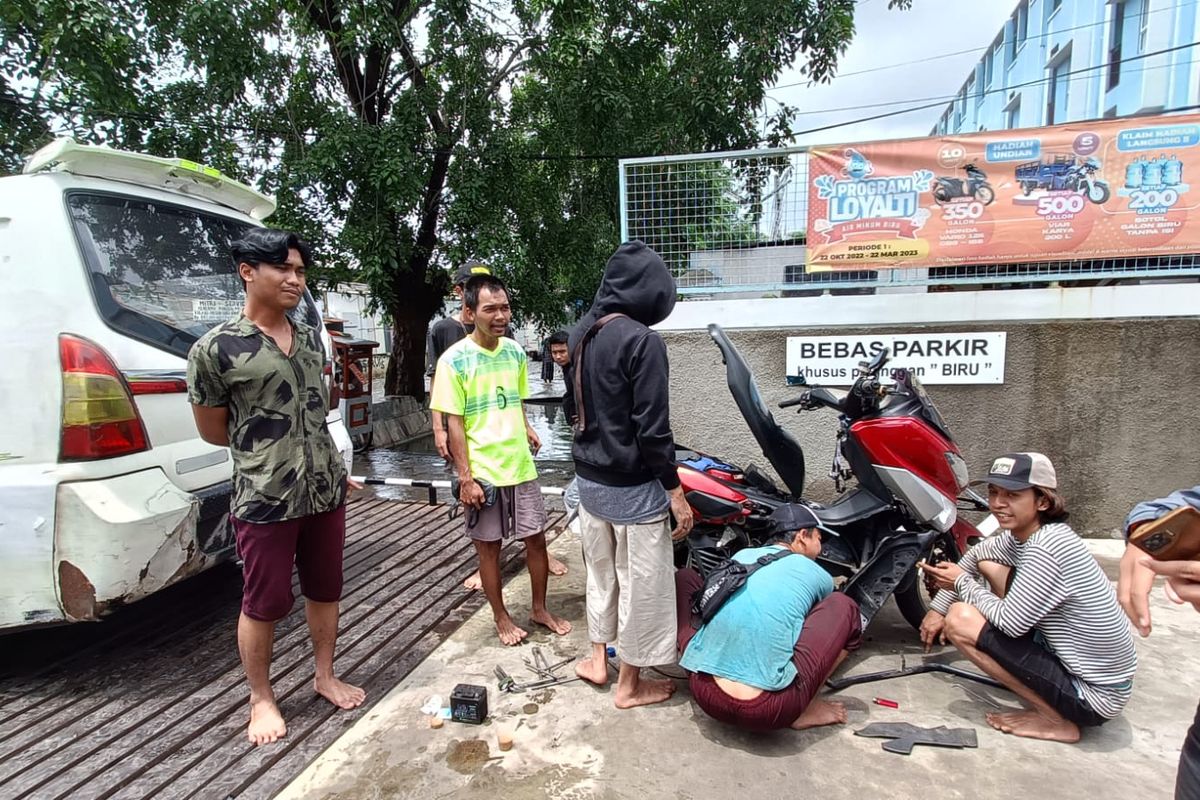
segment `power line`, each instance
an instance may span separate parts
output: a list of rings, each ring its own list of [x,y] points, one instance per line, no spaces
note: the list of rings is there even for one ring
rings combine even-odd
[[[866,74],[935,61],[947,58],[991,49],[993,44],[981,46],[903,62],[844,73],[839,73],[831,78],[831,82],[840,78]],[[1026,37],[1022,43],[1080,30],[1106,25],[1109,21],[1103,20],[1098,22],[1091,23]],[[1192,0],[1192,2],[1184,2],[1148,11],[1146,15],[1197,5],[1200,0]],[[773,86],[765,91],[768,93],[781,89],[810,85],[813,82],[810,80]]]
[[[868,121],[872,121],[942,106],[949,100],[956,100],[959,95],[955,94],[860,105],[820,111],[802,112],[803,115],[863,110],[912,103],[926,103],[926,104],[883,114],[852,120],[794,133],[792,137]],[[1115,64],[1123,64],[1196,47],[1200,42],[1194,42],[1069,71],[1064,77],[1070,78],[1089,72],[1107,68]],[[1046,84],[1056,79],[1053,75],[1023,83],[983,90],[977,94],[982,96],[1013,91],[1020,89]],[[1159,69],[1190,65],[1196,63],[1195,59],[1175,64],[1160,65],[1128,71],[1133,74]]]

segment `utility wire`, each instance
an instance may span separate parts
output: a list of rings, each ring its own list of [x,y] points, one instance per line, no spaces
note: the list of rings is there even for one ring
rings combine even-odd
[[[957,94],[901,101],[846,108],[841,110],[859,110],[865,108],[879,107],[901,103],[934,101],[923,105],[832,124],[793,133],[790,138],[859,123],[873,121],[943,106],[947,100],[956,100]],[[1200,41],[1187,44],[1082,68],[1068,72],[1064,77],[1069,79],[1095,70],[1104,69],[1116,64],[1127,63],[1200,46]],[[1011,86],[999,87],[981,92],[980,96],[1008,92],[1048,83],[1057,79],[1053,76],[1046,77]],[[1129,71],[1134,74],[1168,67],[1191,65],[1196,60],[1191,60],[1178,64],[1158,65]]]
[[[940,60],[947,58],[992,49],[994,42],[990,44],[898,63],[849,72],[835,74],[829,82],[840,78],[861,75]],[[1108,20],[1096,22],[1030,36],[1022,40],[1021,44],[1070,32],[1106,25]],[[1146,15],[1197,5],[1200,0],[1194,0],[1147,11]],[[768,93],[781,89],[810,85],[812,81],[808,80],[773,86],[765,91]]]

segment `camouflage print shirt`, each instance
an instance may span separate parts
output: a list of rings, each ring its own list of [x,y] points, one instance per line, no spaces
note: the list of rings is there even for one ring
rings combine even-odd
[[[239,520],[255,523],[275,522],[326,512],[337,508],[345,499],[347,471],[325,423],[329,399],[323,381],[324,354],[316,329],[295,321],[292,354],[286,356],[273,340],[243,315],[202,335],[191,349],[188,360],[189,401],[195,405],[229,408],[228,434],[234,465],[234,489],[230,512]]]

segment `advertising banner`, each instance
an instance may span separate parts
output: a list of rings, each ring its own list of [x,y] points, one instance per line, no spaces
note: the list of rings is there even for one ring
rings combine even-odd
[[[1200,181],[1200,114],[1097,121],[1044,128],[814,148],[809,153],[807,264],[809,271],[991,264],[1200,253],[1200,186],[1192,193],[1188,181]]]
[[[906,368],[926,384],[1003,384],[1006,353],[1006,332],[971,332],[967,333],[906,333],[857,336],[795,336],[786,338],[786,376],[790,379],[802,377],[806,383],[830,386],[850,386],[857,377],[856,369],[860,362],[869,361],[885,347],[889,350],[888,370]]]

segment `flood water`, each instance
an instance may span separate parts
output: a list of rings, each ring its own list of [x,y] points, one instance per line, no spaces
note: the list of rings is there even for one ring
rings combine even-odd
[[[535,459],[540,481],[545,486],[563,486],[575,476],[571,459],[571,429],[559,402],[565,388],[560,378],[546,384],[535,378],[530,381],[532,396],[525,406],[528,419],[541,440],[542,446]],[[427,480],[451,480],[454,472],[437,453],[431,436],[387,448],[374,448],[354,457],[354,474],[374,478],[405,478]],[[364,489],[363,495],[398,500],[428,500],[428,490],[388,486],[375,486]],[[439,490],[439,501],[449,501],[449,490]]]

